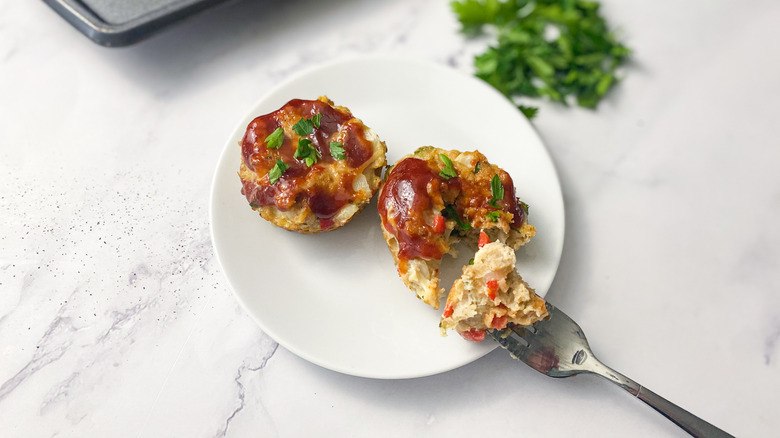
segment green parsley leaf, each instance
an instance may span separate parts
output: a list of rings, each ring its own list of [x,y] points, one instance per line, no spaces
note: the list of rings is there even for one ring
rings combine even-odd
[[[486,214],[485,216],[491,220],[493,222],[498,222],[498,220],[500,216],[500,211],[496,210],[497,211],[491,211],[487,213]]]
[[[294,155],[295,158],[302,159],[306,164],[309,167],[316,163],[320,155],[319,151],[311,145],[312,143],[310,139],[300,138],[299,141],[298,146]]]
[[[539,108],[535,107],[528,106],[522,105],[517,105],[518,109],[530,120],[534,118],[537,115]]]
[[[465,231],[470,229],[471,226],[469,222],[461,219],[453,205],[449,205],[441,212],[444,217],[455,221],[457,225],[460,229]]]
[[[278,149],[282,145],[284,137],[284,133],[283,128],[279,127],[265,138],[266,147],[270,149]]]
[[[426,154],[434,148],[431,146],[422,146],[415,150],[413,154],[416,156],[422,156]]]
[[[504,188],[502,182],[497,174],[491,179],[491,186],[492,198],[489,204],[495,208],[497,208],[497,201],[503,200],[504,196]]]
[[[594,108],[617,82],[616,72],[632,52],[617,39],[600,12],[600,5],[597,1],[579,0],[457,0],[450,3],[464,33],[472,35],[481,33],[485,27],[493,28],[496,41],[474,59],[475,74],[513,101],[520,96],[535,97],[545,96],[566,105],[568,100],[575,100],[581,107]],[[536,114],[530,107],[520,105],[519,109],[529,118]]]
[[[475,166],[473,172],[475,174],[479,172],[481,163],[482,162],[478,161]]]
[[[299,140],[294,156],[296,158],[302,159],[310,155],[312,147],[311,146],[311,140],[303,138]]]
[[[270,185],[276,183],[277,181],[288,168],[289,170],[289,165],[278,159],[277,160],[275,165],[268,173]]]
[[[442,153],[440,157],[442,161],[445,165],[445,167],[439,174],[442,178],[449,179],[454,178],[458,176],[453,166],[453,164],[449,157]]]
[[[517,13],[516,5],[525,5],[528,1],[517,0],[513,0],[502,2],[498,0],[464,0],[460,1],[453,1],[451,4],[460,21],[463,26],[463,31],[467,33],[478,33],[483,24],[509,21],[512,17],[512,15]]]
[[[311,119],[302,118],[293,126],[293,130],[299,135],[303,137],[310,135],[313,131],[313,123]]]
[[[323,115],[319,113],[315,115],[314,115],[312,119],[313,126],[316,128],[320,128],[320,123],[322,116]]]
[[[474,258],[471,258],[468,263],[468,265],[473,265],[474,263]]]
[[[343,160],[345,159],[345,151],[341,142],[330,142],[330,152],[332,157],[336,159]]]

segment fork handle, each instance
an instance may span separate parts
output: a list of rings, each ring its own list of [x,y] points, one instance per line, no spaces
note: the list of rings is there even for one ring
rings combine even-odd
[[[735,438],[728,433],[669,401],[629,378],[613,370],[605,365],[598,363],[591,371],[616,384],[648,405],[691,435],[698,438]]]
[[[640,387],[636,397],[673,422],[694,437],[735,438],[730,434],[669,401],[650,390],[640,385]]]

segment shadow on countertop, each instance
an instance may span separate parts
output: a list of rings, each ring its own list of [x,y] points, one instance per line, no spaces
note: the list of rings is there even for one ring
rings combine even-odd
[[[191,18],[168,30],[132,46],[116,48],[99,47],[79,35],[95,56],[101,57],[141,88],[161,97],[178,96],[198,87],[208,87],[210,82],[223,81],[235,72],[225,70],[254,71],[257,65],[280,59],[285,61],[283,66],[270,65],[262,71],[277,80],[287,76],[292,65],[327,61],[332,54],[339,52],[366,52],[372,50],[374,44],[358,32],[349,32],[348,25],[356,24],[361,17],[375,16],[377,10],[398,7],[398,2],[387,0],[364,2],[356,0],[343,0],[336,2],[323,2],[315,0],[299,0],[289,2],[259,1],[232,1]],[[338,34],[341,47],[326,47],[324,40],[331,41]],[[404,1],[411,13],[415,12],[414,2]]]

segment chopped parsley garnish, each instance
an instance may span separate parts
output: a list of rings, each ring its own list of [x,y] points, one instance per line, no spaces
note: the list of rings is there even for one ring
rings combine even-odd
[[[493,222],[498,222],[498,220],[500,216],[500,211],[496,210],[497,211],[491,211],[487,213],[486,214],[485,216]]]
[[[304,160],[307,166],[310,167],[315,164],[320,156],[319,151],[311,145],[312,143],[310,139],[300,138],[294,157],[300,159]]]
[[[282,145],[284,137],[284,133],[283,128],[279,127],[265,138],[266,147],[270,149],[278,149]]]
[[[316,128],[320,128],[320,123],[322,116],[322,114],[321,114],[317,113],[319,114],[314,115],[312,119],[313,126]]]
[[[471,258],[468,263],[468,265],[473,265],[474,263],[474,258]]]
[[[518,109],[525,115],[527,119],[531,120],[532,119],[537,115],[538,111],[538,107],[534,107],[523,105],[517,105]]]
[[[415,150],[414,153],[415,156],[421,156],[426,153],[432,150],[434,148],[431,146],[422,146]]]
[[[311,119],[302,118],[293,126],[293,130],[299,135],[303,137],[310,135],[313,131],[313,123]]]
[[[473,173],[475,174],[479,172],[481,163],[482,162],[478,161],[477,162],[474,168]]]
[[[469,230],[471,227],[470,223],[461,219],[453,205],[449,205],[442,211],[442,215],[447,218],[455,221],[458,227],[462,230]]]
[[[476,76],[484,80],[514,102],[521,96],[536,98],[546,96],[567,106],[570,97],[583,107],[594,108],[617,81],[617,70],[632,52],[618,40],[600,13],[598,1],[580,0],[458,0],[451,3],[452,8],[461,24],[464,34],[479,35],[487,25],[496,29],[497,40],[485,52],[475,57]],[[517,105],[529,119],[536,115],[537,108]]]
[[[330,142],[330,152],[332,157],[336,159],[343,160],[345,159],[345,151],[341,142]]]
[[[496,205],[498,200],[503,200],[504,196],[504,188],[498,175],[496,173],[491,181],[491,186],[492,198],[489,202],[489,206],[490,205],[495,208],[500,208]]]
[[[278,159],[277,159],[274,167],[268,172],[269,180],[270,184],[274,184],[282,175],[288,168],[289,170],[289,165]]]
[[[438,174],[445,179],[449,179],[457,177],[457,174],[453,166],[453,164],[449,157],[442,153],[440,156],[441,160],[444,162],[445,166],[443,170]]]

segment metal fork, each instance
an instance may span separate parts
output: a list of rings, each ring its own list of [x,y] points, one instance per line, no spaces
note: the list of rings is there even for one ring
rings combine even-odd
[[[538,371],[551,377],[560,378],[569,377],[582,373],[587,373],[599,375],[614,383],[650,406],[694,437],[735,437],[661,397],[638,383],[606,366],[593,355],[584,333],[577,323],[551,304],[547,303],[549,317],[528,327],[515,326],[501,330],[490,331],[490,335],[513,356]]]

